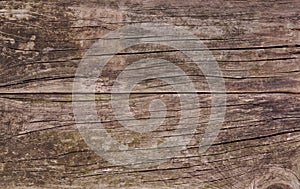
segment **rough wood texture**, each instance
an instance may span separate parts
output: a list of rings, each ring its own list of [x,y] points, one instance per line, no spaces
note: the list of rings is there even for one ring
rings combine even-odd
[[[298,0],[284,1],[197,1],[187,1],[171,0],[162,2],[155,0],[145,2],[140,0],[116,1],[64,1],[60,0],[42,1],[27,0],[23,1],[12,0],[0,2],[0,125],[0,188],[153,188],[272,189],[299,189],[300,167],[300,59],[300,4]],[[198,146],[209,118],[211,96],[203,73],[193,67],[186,67],[186,72],[195,85],[198,93],[193,96],[200,98],[201,124],[186,149],[179,155],[159,165],[145,168],[132,168],[113,165],[93,152],[86,144],[76,127],[72,106],[72,88],[76,70],[84,54],[96,40],[108,33],[128,23],[169,23],[191,31],[201,39],[213,54],[223,72],[227,96],[226,114],[223,126],[217,139],[207,151],[199,156]],[[131,96],[132,110],[138,119],[145,119],[149,117],[148,103],[155,99],[160,99],[166,102],[169,109],[165,122],[154,132],[146,134],[138,134],[127,131],[115,120],[109,104],[110,98],[109,92],[116,76],[123,70],[127,63],[146,58],[164,58],[176,63],[180,66],[186,66],[188,61],[181,54],[165,47],[139,45],[125,50],[111,59],[111,65],[97,83],[96,103],[99,111],[104,111],[105,126],[115,139],[130,146],[147,148],[157,141],[170,136],[178,121],[179,108],[177,94],[171,89],[163,90],[159,79],[140,83]],[[164,69],[158,65],[150,70]]]

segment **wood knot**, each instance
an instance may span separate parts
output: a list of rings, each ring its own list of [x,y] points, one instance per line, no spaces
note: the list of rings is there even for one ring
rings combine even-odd
[[[286,169],[285,169],[278,167],[272,167],[270,168],[262,171],[262,172],[261,176],[255,179],[251,184],[249,188],[252,189],[300,189],[300,183],[297,177],[293,171]]]

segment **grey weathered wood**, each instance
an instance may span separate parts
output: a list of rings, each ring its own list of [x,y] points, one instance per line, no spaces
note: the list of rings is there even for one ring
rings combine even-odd
[[[293,189],[299,188],[300,166],[299,139],[300,107],[300,64],[299,57],[300,39],[299,16],[300,4],[297,0],[272,2],[250,1],[168,1],[162,2],[155,0],[144,2],[139,0],[119,1],[68,1],[56,0],[44,2],[12,0],[0,2],[0,173],[0,188],[141,188],[255,188],[268,189],[272,188]],[[166,162],[154,167],[134,169],[113,165],[94,153],[84,142],[76,127],[72,107],[72,86],[76,70],[84,54],[94,42],[106,34],[128,23],[160,22],[173,24],[189,30],[199,37],[211,51],[223,72],[227,93],[227,110],[224,123],[217,140],[202,156],[198,155],[198,145],[208,120],[211,95],[202,72],[191,67],[187,71],[196,87],[198,94],[193,94],[200,99],[201,124],[186,151]],[[141,84],[131,96],[132,108],[138,118],[146,118],[150,115],[146,106],[152,99],[160,98],[166,101],[171,108],[165,124],[155,132],[142,136],[124,130],[113,117],[109,108],[110,90],[113,78],[125,67],[118,63],[132,61],[148,57],[156,58],[161,57],[167,58],[183,67],[187,65],[178,52],[170,52],[165,48],[154,46],[137,46],[114,57],[110,68],[97,84],[96,98],[99,110],[106,112],[107,129],[119,140],[133,147],[148,147],[157,138],[171,136],[170,127],[176,125],[179,107],[173,90],[162,90],[157,80]],[[154,72],[159,67],[150,69]]]

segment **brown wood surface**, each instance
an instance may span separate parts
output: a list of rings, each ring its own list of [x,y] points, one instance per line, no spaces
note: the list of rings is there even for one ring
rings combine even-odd
[[[101,0],[73,1],[53,0],[49,1],[21,0],[0,1],[0,180],[0,188],[143,188],[264,189],[300,189],[300,183],[300,58],[300,2],[296,0],[270,1],[199,1],[159,0],[143,1],[139,0],[117,1]],[[159,165],[145,168],[136,168],[117,166],[105,160],[90,149],[84,141],[76,126],[72,104],[72,88],[76,70],[84,54],[92,44],[106,34],[128,24],[134,23],[167,23],[179,26],[194,33],[209,49],[217,61],[223,73],[227,96],[226,113],[224,122],[218,137],[211,147],[203,154],[199,155],[198,147],[210,114],[211,91],[202,72],[192,67],[186,67],[186,72],[196,87],[197,93],[192,95],[200,100],[201,124],[186,149],[177,156]],[[145,119],[149,117],[148,103],[155,99],[162,99],[170,108],[165,121],[158,130],[147,134],[138,134],[126,131],[114,117],[110,107],[110,90],[114,79],[124,68],[124,63],[146,58],[165,58],[183,67],[187,65],[188,60],[184,60],[181,54],[166,47],[148,46],[139,45],[125,50],[113,58],[104,75],[98,80],[96,90],[96,103],[99,111],[103,111],[106,128],[115,139],[133,148],[138,147],[148,148],[159,139],[172,136],[172,130],[178,122],[178,113],[180,109],[177,96],[171,88],[164,89],[159,79],[142,83],[130,94],[132,109],[138,119]],[[159,66],[147,69],[153,71],[164,68]],[[179,82],[182,75],[175,80]]]

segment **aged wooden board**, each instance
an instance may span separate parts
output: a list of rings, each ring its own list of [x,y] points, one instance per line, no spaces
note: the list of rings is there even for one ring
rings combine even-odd
[[[155,0],[145,2],[139,0],[117,1],[64,1],[60,0],[44,1],[27,0],[23,1],[0,1],[0,170],[0,188],[153,188],[272,189],[300,189],[300,130],[299,126],[300,120],[300,4],[297,0],[269,2],[255,1],[185,1],[171,0],[162,2]],[[178,124],[181,111],[188,110],[194,99],[199,100],[199,107],[192,110],[200,113],[197,119],[200,123],[185,150],[158,165],[147,167],[134,168],[130,166],[118,166],[95,153],[85,142],[77,127],[72,104],[72,91],[77,68],[91,45],[106,34],[128,24],[134,23],[168,23],[190,31],[205,44],[216,60],[223,75],[227,95],[226,112],[223,124],[216,140],[203,154],[199,154],[198,149],[209,120],[213,95],[224,96],[224,92],[210,90],[207,81],[207,77],[218,78],[218,75],[206,75],[178,50],[158,45],[139,45],[125,49],[113,57],[96,84],[95,102],[99,116],[105,128],[114,139],[133,148],[151,149],[153,144],[160,143],[174,135],[173,131]],[[126,121],[133,124],[132,120],[116,119],[111,104],[111,89],[117,76],[131,63],[146,58],[162,58],[174,63],[184,70],[186,74],[174,76],[172,85],[166,85],[160,81],[163,77],[139,83],[130,96],[130,109],[138,120],[148,120],[151,114],[159,115],[156,119],[163,119],[164,112],[148,109],[151,101],[159,99],[166,103],[168,111],[164,122],[153,132],[141,134],[126,130],[119,122]],[[187,84],[181,81],[187,75],[195,87],[195,91],[184,91],[179,94],[172,86],[183,86]],[[145,72],[170,72],[163,63],[141,68]],[[186,95],[189,100],[181,107],[178,99]],[[119,104],[127,100],[122,92],[117,95]],[[132,69],[126,72],[134,78],[138,72]],[[191,49],[200,54],[204,49]],[[87,107],[83,102],[82,111]]]

